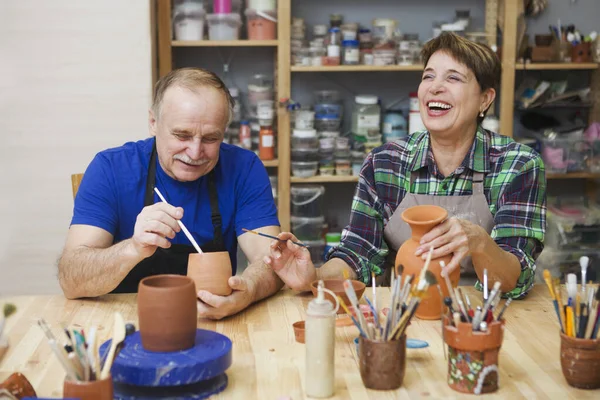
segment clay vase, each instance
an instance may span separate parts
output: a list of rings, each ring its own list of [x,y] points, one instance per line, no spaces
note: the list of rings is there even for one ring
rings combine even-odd
[[[81,400],[113,400],[113,385],[112,378],[110,375],[106,379],[94,381],[72,381],[65,379],[63,386],[63,398],[77,398]]]
[[[395,262],[397,277],[399,272],[399,264],[403,265],[402,275],[404,280],[409,275],[414,275],[412,283],[416,282],[425,263],[421,256],[415,256],[415,252],[423,235],[447,218],[448,214],[444,208],[432,205],[420,205],[408,208],[401,215],[402,219],[411,227],[411,238],[404,242],[398,251]],[[431,285],[428,290],[427,295],[420,303],[415,314],[419,319],[432,320],[441,319],[443,300],[440,296],[436,285]],[[447,265],[451,259],[450,255],[431,260],[428,269],[435,276],[445,298],[449,294],[445,280],[441,275],[440,261],[444,261]],[[450,280],[453,288],[457,287],[460,277],[460,268],[456,268],[450,275]]]
[[[197,325],[197,301],[194,283],[191,278],[179,275],[157,275],[144,278],[140,283],[138,290],[138,306],[139,328],[143,348],[148,351],[155,352],[173,352],[188,349],[194,347]]]
[[[582,339],[567,336],[561,333],[561,341],[560,358],[563,375],[570,386],[582,389],[595,389],[600,388],[600,339]]]
[[[10,376],[0,384],[0,391],[5,390],[18,399],[21,399],[25,397],[37,397],[36,393],[33,387],[26,377],[22,374],[18,372],[14,372]]]
[[[200,290],[205,290],[213,294],[221,296],[227,296],[231,294],[232,290],[228,283],[228,279],[232,276],[232,267],[230,257],[228,252],[214,252],[210,253],[193,253],[188,256],[188,267],[187,276],[194,281],[196,289],[196,293]]]
[[[494,392],[498,389],[499,365],[499,353],[503,340],[505,320],[490,323],[486,332],[473,331],[471,323],[460,323],[458,327],[449,325],[449,319],[444,317],[444,334],[445,342],[448,346],[448,384],[452,389],[463,393],[478,394]]]

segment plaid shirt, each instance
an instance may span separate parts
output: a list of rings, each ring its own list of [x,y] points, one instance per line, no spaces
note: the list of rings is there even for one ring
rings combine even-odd
[[[428,131],[417,132],[397,141],[388,143],[372,151],[367,157],[362,167],[352,207],[349,225],[344,229],[340,246],[331,250],[327,256],[328,260],[334,257],[341,258],[354,269],[361,280],[368,284],[372,271],[380,276],[389,250],[383,236],[384,228],[409,190],[411,171],[417,171],[417,177],[410,193],[440,196],[459,196],[472,194],[473,171],[484,173],[484,193],[495,222],[491,236],[500,248],[515,255],[521,264],[521,273],[515,289],[504,295],[515,298],[523,297],[534,283],[535,261],[542,251],[546,224],[546,182],[544,165],[540,155],[528,147],[517,143],[510,138],[486,131],[479,126],[471,149],[459,167],[451,174],[445,177],[440,173],[431,151]],[[481,285],[478,281],[476,285],[481,291]]]

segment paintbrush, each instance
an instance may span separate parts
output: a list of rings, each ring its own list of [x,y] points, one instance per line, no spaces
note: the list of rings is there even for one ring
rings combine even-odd
[[[565,331],[561,317],[560,310],[559,312],[559,307],[554,290],[552,282],[552,278],[550,273],[549,270],[544,270],[543,274],[544,278],[545,281],[548,287],[551,299],[552,299],[556,314],[559,321],[559,324],[563,333],[565,333]]]
[[[77,381],[78,379],[76,374],[70,361],[69,360],[65,351],[62,347],[60,347],[56,338],[49,328],[45,320],[43,318],[36,321],[44,333],[51,348],[51,349],[59,361],[63,368],[67,374],[68,378],[73,381]]]
[[[351,304],[354,308],[358,316],[358,320],[361,326],[366,333],[367,334],[367,338],[372,339],[369,331],[368,330],[368,326],[363,314],[360,309],[358,303],[358,299],[353,287],[349,280],[345,280],[343,284],[345,292]]]
[[[505,311],[512,301],[512,298],[508,298],[504,304],[497,317],[496,320],[499,321],[501,320]]]
[[[337,296],[340,305],[344,310],[350,317],[355,326],[358,328],[360,335],[366,338],[367,338],[367,336],[361,327],[359,322],[357,321],[349,310],[344,302],[340,296]]]
[[[12,315],[16,312],[16,307],[14,304],[10,303],[6,303],[3,308],[3,315],[1,320],[0,321],[0,339],[2,336],[4,327],[6,319]]]
[[[371,311],[374,317],[374,321],[376,326],[378,330],[381,330],[382,329],[380,324],[377,311],[373,304],[369,300],[367,296],[364,296],[365,300]]]
[[[560,278],[552,278],[553,290],[556,297],[557,305],[558,303],[559,314],[562,326],[565,334],[569,335],[567,328],[567,320],[564,307],[563,308],[562,296],[560,288]]]
[[[268,238],[284,242],[288,240],[279,239],[278,237],[263,233],[256,231],[251,230],[244,228],[241,229],[244,230],[242,231],[251,233]],[[300,242],[291,241],[295,244],[302,247],[308,248],[309,246]]]
[[[379,330],[381,328],[378,322],[378,310],[377,306],[376,285],[375,274],[373,270],[371,273],[372,283],[372,289],[373,303],[372,307],[375,320],[376,323]],[[368,298],[367,301],[368,303]]]
[[[446,284],[448,292],[453,304],[454,304],[458,305],[450,279],[449,274],[447,271],[444,275],[445,284]],[[446,265],[444,261],[443,260],[439,262],[439,264],[443,271],[445,271]]]

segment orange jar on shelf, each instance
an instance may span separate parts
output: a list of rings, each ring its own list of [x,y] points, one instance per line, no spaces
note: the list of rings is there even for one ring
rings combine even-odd
[[[259,158],[262,160],[273,160],[275,157],[275,141],[274,132],[272,126],[261,126],[259,133]]]

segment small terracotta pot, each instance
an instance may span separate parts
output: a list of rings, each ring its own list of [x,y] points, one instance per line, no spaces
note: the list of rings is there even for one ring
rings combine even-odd
[[[193,253],[189,255],[188,262],[188,268],[187,275],[194,281],[196,288],[196,292],[200,290],[205,290],[213,294],[221,296],[227,296],[233,292],[228,283],[229,278],[232,276],[232,267],[230,257],[228,252],[214,252],[212,253]]]
[[[293,325],[295,337],[295,340],[299,343],[305,344],[305,321],[298,321],[293,324]]]
[[[360,336],[358,349],[360,372],[363,383],[367,389],[384,390],[393,390],[399,388],[402,384],[405,375],[406,359],[406,335],[403,335],[399,340],[383,341],[373,341]]]
[[[188,349],[194,346],[197,326],[197,301],[194,283],[191,278],[179,275],[158,275],[145,278],[140,282],[138,292],[138,307],[139,327],[142,344],[145,350],[155,352],[173,352]]]
[[[444,208],[433,205],[420,205],[408,208],[401,215],[402,219],[410,226],[412,235],[410,239],[406,240],[398,251],[395,262],[396,273],[399,273],[399,264],[403,265],[402,278],[411,275],[418,277],[425,264],[425,260],[415,254],[416,249],[420,246],[420,238],[448,217],[448,213]],[[416,317],[427,320],[441,319],[443,300],[440,296],[436,285],[431,285],[428,289],[426,298],[422,299],[415,313]],[[441,268],[440,261],[444,261],[447,266],[451,260],[452,254],[431,260],[428,269],[435,276],[442,291],[444,297],[450,296],[444,280],[441,276]],[[453,288],[457,287],[460,277],[460,268],[456,268],[450,275],[450,280]]]
[[[571,47],[570,51],[571,55],[571,62],[576,63],[586,63],[592,61],[592,42],[584,42]]]
[[[78,398],[81,400],[113,400],[113,385],[112,378],[109,374],[109,377],[103,380],[93,381],[86,381],[84,382],[65,380],[63,386],[63,398]]]
[[[474,394],[489,393],[497,390],[499,373],[498,366],[499,353],[503,338],[505,321],[495,321],[489,324],[486,332],[473,332],[471,323],[460,323],[458,327],[451,326],[447,317],[445,317],[444,334],[445,341],[448,346],[448,383],[451,388],[459,392]]]
[[[36,393],[33,387],[26,377],[22,374],[16,371],[0,384],[0,390],[6,390],[18,399],[26,397],[37,397]]]
[[[351,303],[346,294],[343,286],[345,281],[344,279],[330,279],[326,280],[323,280],[325,288],[330,290],[340,297],[348,308],[351,309]],[[367,286],[363,282],[355,280],[351,280],[352,285],[356,294],[358,300],[359,302]],[[315,298],[318,294],[318,280],[311,283],[311,290]],[[331,302],[335,305],[335,300],[329,293],[325,292],[325,299]],[[337,312],[339,314],[346,314],[341,304]]]
[[[583,389],[595,389],[600,388],[600,339],[582,339],[567,336],[561,333],[561,345],[560,356],[562,371],[567,383],[571,386]]]

